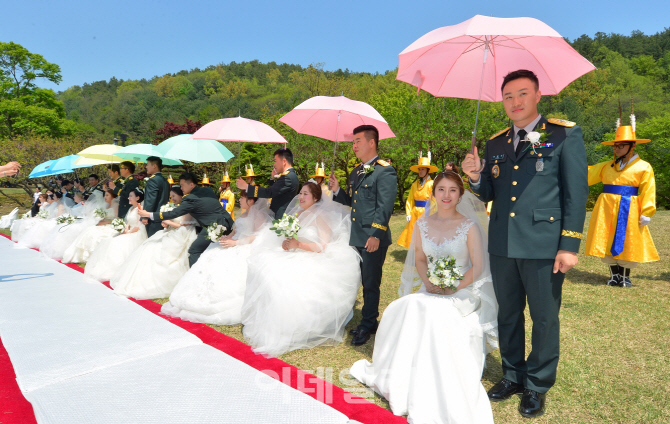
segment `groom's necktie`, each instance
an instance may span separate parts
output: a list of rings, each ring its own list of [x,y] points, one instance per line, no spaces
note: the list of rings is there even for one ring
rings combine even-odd
[[[518,134],[519,139],[515,152],[516,157],[520,156],[523,150],[523,149],[527,143],[525,140],[527,135],[527,133],[525,129],[520,129],[517,134]]]

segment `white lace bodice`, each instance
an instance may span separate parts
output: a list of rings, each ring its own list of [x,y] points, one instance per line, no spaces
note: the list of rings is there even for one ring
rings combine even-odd
[[[125,219],[127,223],[130,227],[131,228],[137,227],[139,225],[140,221],[139,211],[137,207],[132,207],[128,212]]]
[[[459,225],[453,237],[447,238],[437,242],[430,234],[428,221],[423,218],[416,221],[420,231],[423,251],[427,256],[431,256],[436,258],[453,256],[456,260],[456,262],[463,274],[472,266],[467,245],[467,235],[469,230],[474,223],[469,219]]]

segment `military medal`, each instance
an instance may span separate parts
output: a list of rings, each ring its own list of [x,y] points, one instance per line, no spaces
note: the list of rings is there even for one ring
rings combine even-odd
[[[494,165],[491,170],[491,174],[492,174],[494,178],[498,178],[500,173],[500,170],[498,165]]]
[[[535,167],[537,172],[542,172],[544,169],[544,161],[542,158],[538,158],[536,162],[536,166]]]

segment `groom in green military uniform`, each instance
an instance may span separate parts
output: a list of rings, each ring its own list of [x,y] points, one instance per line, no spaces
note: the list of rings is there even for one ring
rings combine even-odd
[[[275,219],[281,219],[289,203],[297,194],[299,187],[299,179],[293,167],[293,155],[290,149],[284,148],[274,151],[274,170],[280,174],[279,178],[270,187],[266,188],[251,184],[240,178],[235,183],[240,190],[246,191],[249,198],[267,198],[271,199],[270,209],[274,212]]]
[[[139,183],[133,176],[135,169],[135,165],[129,161],[123,161],[119,167],[119,172],[122,178],[120,182],[113,181],[108,184],[110,188],[119,199],[118,216],[120,218],[125,218],[131,206],[128,199],[130,192],[139,187]]]
[[[170,186],[166,179],[161,175],[162,165],[162,159],[152,156],[147,158],[146,171],[150,176],[145,187],[145,197],[143,207],[145,211],[155,212],[159,211],[160,207],[168,203],[170,192]],[[150,237],[158,231],[163,229],[160,222],[146,219],[144,220],[146,227],[147,237]]]
[[[351,331],[353,337],[351,345],[364,345],[377,330],[379,313],[378,311],[382,270],[388,248],[392,242],[389,223],[397,193],[397,175],[395,170],[389,163],[378,158],[379,133],[375,126],[363,125],[354,129],[353,149],[356,157],[363,162],[355,167],[350,175],[346,189],[340,189],[338,181],[332,173],[329,180],[329,187],[333,193],[333,200],[352,207],[350,245],[355,247],[361,256],[361,271],[364,303],[362,310],[362,319],[357,328]]]
[[[233,221],[231,217],[225,209],[221,207],[218,199],[210,197],[198,197],[192,193],[196,185],[197,178],[191,173],[186,173],[180,174],[180,186],[184,194],[181,204],[171,211],[167,212],[150,212],[143,210],[139,211],[141,217],[159,221],[173,219],[188,214],[196,220],[203,229],[189,248],[189,265],[192,266],[212,242],[208,237],[207,231],[204,228],[214,223],[222,225],[227,228],[225,234],[229,234],[232,230],[233,226]]]
[[[472,190],[483,202],[493,201],[489,227],[489,250],[493,283],[499,306],[498,326],[503,373],[503,379],[488,391],[491,401],[502,401],[517,393],[524,393],[518,408],[523,417],[535,417],[544,414],[546,393],[555,383],[559,352],[560,331],[559,320],[562,286],[566,272],[576,265],[586,212],[585,207],[588,194],[587,163],[581,129],[572,122],[541,117],[536,108],[541,96],[537,77],[532,71],[518,70],[507,75],[502,83],[503,105],[514,126],[498,133],[487,142],[484,156],[485,165],[480,174],[480,162],[476,149],[463,160],[462,169],[469,177]],[[531,352],[526,359],[525,351],[524,309],[527,301],[533,323]]]

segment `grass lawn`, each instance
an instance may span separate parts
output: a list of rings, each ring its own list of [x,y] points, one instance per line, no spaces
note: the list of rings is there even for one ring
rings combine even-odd
[[[607,268],[599,259],[585,256],[582,249],[577,267],[568,273],[564,284],[561,317],[561,357],[558,370],[558,381],[548,395],[547,413],[533,423],[670,423],[670,362],[668,358],[670,327],[667,310],[670,305],[670,266],[667,261],[670,253],[670,234],[663,229],[670,226],[670,211],[659,211],[649,225],[662,261],[641,265],[632,271],[633,289],[605,287],[609,274]],[[365,391],[365,387],[348,378],[347,369],[360,358],[371,359],[374,338],[364,346],[352,347],[348,333],[345,342],[337,346],[295,351],[282,355],[281,359],[299,368],[312,372],[387,409],[389,404],[382,398]],[[381,312],[396,298],[406,250],[395,244],[388,251],[384,271],[380,307]],[[495,421],[499,423],[528,422],[517,413],[518,399],[492,404]],[[499,351],[489,355],[482,382],[488,390],[502,375]],[[244,342],[242,325],[234,326],[211,326],[221,332]],[[405,224],[404,215],[394,215],[391,221],[392,234],[396,240]],[[363,295],[359,292],[354,319],[349,328],[359,321]],[[0,199],[0,214],[8,213],[14,206]],[[527,313],[527,350],[530,345],[530,318]],[[168,299],[155,299],[161,304]]]

